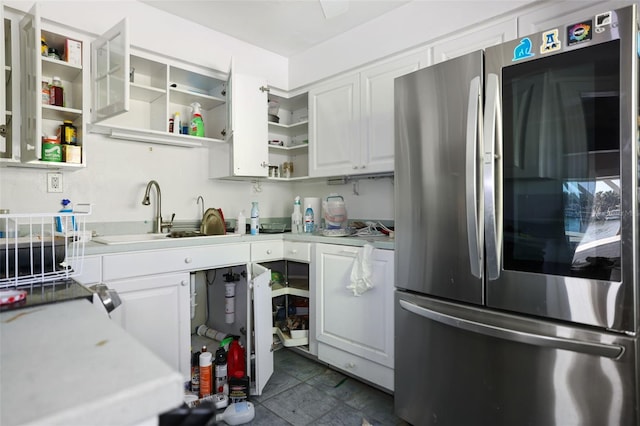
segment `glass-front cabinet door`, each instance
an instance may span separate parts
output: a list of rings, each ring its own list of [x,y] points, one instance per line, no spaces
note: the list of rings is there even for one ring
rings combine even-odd
[[[551,37],[548,32],[528,37],[532,47],[530,60],[517,60],[518,49],[526,39],[518,40],[501,52],[504,62],[502,67],[495,69],[494,52],[487,50],[488,73],[499,74],[502,103],[502,185],[501,260],[499,277],[487,285],[487,304],[500,308],[620,330],[633,329],[632,296],[634,279],[632,266],[636,207],[635,150],[635,79],[631,71],[637,68],[638,57],[634,49],[633,19],[622,11],[612,12],[608,24],[597,31],[585,21],[582,29],[590,32],[581,44],[572,39],[572,26],[560,27]],[[541,53],[541,46],[552,39],[563,48],[551,53]]]

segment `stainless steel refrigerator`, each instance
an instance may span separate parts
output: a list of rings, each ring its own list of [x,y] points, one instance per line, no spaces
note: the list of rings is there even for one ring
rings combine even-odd
[[[638,334],[639,329],[638,162],[638,24],[636,4],[623,9],[612,10],[435,65],[401,77],[395,80],[395,194],[396,200],[395,303],[395,414],[415,425],[635,425],[640,424]]]

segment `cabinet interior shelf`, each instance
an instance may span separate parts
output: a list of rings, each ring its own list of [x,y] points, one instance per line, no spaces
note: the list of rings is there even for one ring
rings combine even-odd
[[[202,109],[208,111],[217,107],[225,103],[225,99],[220,98],[183,89],[175,88],[170,88],[170,98],[171,102],[183,105],[189,105],[194,102],[200,103]]]
[[[44,104],[42,107],[42,113],[43,119],[52,120],[61,120],[59,121],[69,120],[73,121],[82,115],[82,111],[77,109],[71,108],[61,107],[53,105],[48,105]]]
[[[303,121],[298,123],[290,124],[283,124],[271,122],[268,123],[269,131],[273,133],[283,134],[289,136],[293,136],[307,133],[308,129],[308,121]]]
[[[284,332],[277,327],[274,327],[274,333],[278,336],[282,343],[286,347],[292,347],[306,345],[308,344],[308,336],[304,337],[292,338],[288,332]]]
[[[82,72],[82,67],[77,65],[70,64],[67,62],[46,57],[42,57],[43,73],[48,75],[60,77],[62,81],[72,81],[76,79]]]
[[[166,94],[166,90],[150,86],[138,84],[139,83],[130,83],[130,97],[133,99],[142,101],[147,102],[153,102]]]
[[[269,144],[269,148],[273,150],[291,151],[296,150],[303,150],[308,148],[308,144],[300,144],[291,146],[287,146],[273,145]]]
[[[308,281],[290,279],[289,286],[285,286],[281,284],[277,283],[273,283],[272,288],[272,297],[276,297],[284,295],[291,295],[309,298]]]
[[[2,163],[10,167],[32,168],[43,169],[51,169],[55,170],[66,169],[75,170],[85,168],[84,164],[73,163],[59,162],[50,162],[46,161],[34,160],[35,161],[23,162],[4,162]]]

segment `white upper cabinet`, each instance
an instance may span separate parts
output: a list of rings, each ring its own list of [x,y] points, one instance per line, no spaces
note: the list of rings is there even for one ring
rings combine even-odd
[[[210,178],[221,178],[268,177],[269,157],[267,139],[268,130],[267,125],[267,88],[266,83],[263,79],[247,74],[238,73],[232,65],[229,74],[229,80],[227,84],[227,127],[225,131],[226,143],[210,147]]]
[[[434,63],[442,62],[457,57],[511,40],[517,38],[517,22],[516,18],[512,17],[507,19],[492,22],[488,25],[479,28],[477,27],[471,31],[458,33],[453,37],[445,39],[433,45],[433,51]]]
[[[393,172],[394,162],[394,127],[393,98],[395,78],[418,69],[424,65],[424,55],[410,55],[364,69],[360,73],[352,74],[312,88],[309,92],[310,133],[309,148],[309,176],[316,177]]]
[[[34,167],[73,168],[84,167],[86,163],[85,145],[83,139],[87,104],[85,100],[88,69],[84,67],[83,61],[86,56],[86,41],[82,35],[73,33],[64,27],[53,24],[42,25],[37,3],[20,21],[20,44],[21,72],[23,79],[21,85],[21,150],[20,159],[23,164]],[[70,121],[76,129],[76,147],[72,150],[64,144],[58,149],[61,161],[49,158],[49,148],[43,149],[43,137],[55,137],[64,121]],[[54,77],[59,77],[63,88],[63,106],[50,105],[43,94],[43,83],[52,83]],[[77,61],[65,59],[64,54],[71,44],[77,45],[79,41]],[[59,53],[53,58],[50,50],[49,57],[42,54],[43,40],[50,49],[54,49]]]
[[[131,48],[128,35],[127,20],[125,19],[92,43],[92,95],[93,113],[89,128],[91,132],[103,134],[116,139],[189,147],[224,143],[224,135],[227,124],[226,95],[228,91],[225,74],[195,65],[176,61],[171,58],[150,52]],[[204,125],[204,136],[191,135],[188,128],[196,102],[199,106]]]

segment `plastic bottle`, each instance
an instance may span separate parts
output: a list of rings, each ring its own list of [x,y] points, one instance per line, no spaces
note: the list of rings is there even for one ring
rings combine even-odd
[[[199,352],[194,353],[192,357],[191,380],[191,391],[194,393],[199,395],[200,389],[200,383],[199,379],[200,375],[199,370],[199,360],[201,352],[197,351]]]
[[[255,409],[253,404],[249,401],[245,402],[232,403],[226,408],[224,412],[215,415],[215,423],[224,422],[228,425],[241,425],[249,422],[253,420],[255,416]]]
[[[199,396],[201,398],[212,394],[212,356],[211,352],[201,352],[199,359],[200,386]]]
[[[252,204],[250,224],[250,230],[251,235],[258,235],[259,233],[259,225],[260,227],[259,218],[259,212],[258,201],[253,201]]]
[[[245,362],[245,352],[239,340],[241,338],[238,336],[233,336],[233,341],[231,341],[227,355],[227,360],[228,378],[236,377],[234,378],[240,378],[244,377],[246,373]]]
[[[225,386],[223,385],[227,384],[227,377],[228,373],[227,362],[227,356],[226,352],[223,347],[219,347],[216,352],[215,363],[215,393],[224,393]]]
[[[314,213],[311,204],[308,204],[308,206],[305,212],[304,219],[304,232],[307,233],[313,233],[314,231]]]
[[[50,105],[60,106],[60,107],[64,106],[64,102],[63,89],[60,77],[56,76],[53,76],[52,81],[50,88]]]
[[[181,113],[177,112],[174,114],[173,123],[173,133],[176,134],[180,134],[181,132],[182,125],[181,122],[180,114]]]
[[[57,215],[55,219],[56,225],[56,231],[60,233],[65,233],[65,225],[71,224],[73,230],[76,230],[75,217],[71,216],[69,221],[69,216],[62,217]],[[58,212],[65,213],[69,213],[73,212],[73,207],[69,199],[62,199],[61,203],[62,207]]]
[[[201,113],[201,106],[198,102],[194,102],[191,104],[192,112],[192,116],[189,129],[189,135],[195,136],[204,137],[204,124]]]
[[[246,218],[244,214],[244,210],[242,210],[238,215],[236,222],[236,226],[235,233],[241,234],[245,234],[246,232]]]
[[[302,220],[303,220],[301,211],[300,198],[299,196],[296,196],[294,200],[294,208],[293,213],[291,219],[291,232],[296,234],[298,233],[302,233]]]

